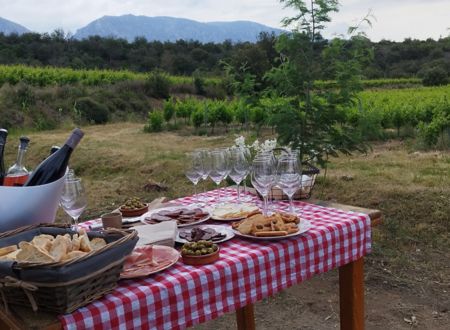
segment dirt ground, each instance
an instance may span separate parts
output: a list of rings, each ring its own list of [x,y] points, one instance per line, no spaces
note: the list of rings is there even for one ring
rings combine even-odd
[[[425,288],[416,289],[384,280],[372,275],[370,270],[366,266],[365,297],[366,330],[398,329],[447,330],[450,324],[449,310],[449,287],[442,287],[439,293]],[[290,288],[260,302],[255,305],[256,329],[261,330],[289,329],[316,330],[339,329],[339,306],[338,283],[338,271],[332,271]],[[215,330],[236,329],[235,313],[229,313],[220,318],[195,327],[192,329],[201,330],[217,329]]]

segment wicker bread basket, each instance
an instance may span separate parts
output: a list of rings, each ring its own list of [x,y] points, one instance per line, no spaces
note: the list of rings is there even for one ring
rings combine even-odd
[[[34,311],[41,310],[59,313],[69,313],[101,297],[115,288],[123,267],[125,257],[131,253],[138,240],[137,231],[111,230],[100,232],[88,232],[89,238],[100,237],[105,239],[107,245],[82,257],[66,261],[47,264],[19,263],[11,261],[0,261],[0,297],[6,310],[10,304],[31,307]],[[42,224],[24,227],[0,234],[0,247],[17,244],[21,241],[30,241],[35,236],[41,234],[59,235],[67,233],[72,235],[76,233],[66,226],[53,224]]]

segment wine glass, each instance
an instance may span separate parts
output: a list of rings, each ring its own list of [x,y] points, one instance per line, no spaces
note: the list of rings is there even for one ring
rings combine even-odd
[[[229,177],[237,184],[238,202],[239,203],[241,202],[240,195],[240,184],[247,174],[248,174],[249,166],[243,150],[239,148],[231,148],[230,151],[231,168],[230,170]]]
[[[277,184],[288,197],[289,199],[289,209],[290,213],[294,213],[292,198],[295,193],[301,186],[301,172],[298,163],[297,157],[293,155],[286,155],[281,157],[278,161],[277,168]]]
[[[243,152],[246,160],[248,164],[248,167],[245,175],[243,179],[244,194],[245,193],[247,192],[247,183],[246,183],[248,175],[251,173],[252,161],[252,157],[251,152],[249,148],[244,146],[245,147],[241,147],[241,149]],[[244,196],[240,198],[245,202],[249,202],[253,200],[253,199],[251,196],[245,195]]]
[[[86,193],[80,178],[74,176],[65,179],[60,203],[65,212],[73,219],[73,230],[78,231],[78,220],[87,205],[87,200]]]
[[[253,185],[263,198],[264,203],[263,208],[263,215],[266,216],[268,215],[268,196],[270,191],[272,187],[276,181],[276,169],[274,165],[273,158],[265,156],[263,157],[258,157],[253,161],[252,166],[251,180]]]
[[[228,162],[227,155],[223,150],[218,149],[211,151],[210,155],[211,165],[211,170],[209,176],[216,184],[218,188],[222,180],[224,180],[228,172]],[[219,192],[219,201],[221,200],[220,191]]]
[[[202,177],[203,173],[203,164],[201,156],[201,153],[194,151],[195,152],[188,153],[187,158],[184,163],[184,171],[187,178],[193,183],[194,187],[194,195],[196,195],[196,188],[198,183]]]
[[[196,149],[195,152],[199,153],[202,163],[201,179],[203,180],[203,190],[204,194],[206,192],[206,188],[205,183],[208,178],[211,168],[210,151],[206,149]]]

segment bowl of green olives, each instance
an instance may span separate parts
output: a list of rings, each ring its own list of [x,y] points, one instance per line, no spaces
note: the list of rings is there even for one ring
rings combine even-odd
[[[190,265],[203,265],[212,263],[218,260],[220,256],[219,252],[220,250],[218,245],[213,243],[210,241],[201,240],[196,242],[189,242],[184,244],[181,250],[181,252],[183,263]]]
[[[127,199],[124,204],[120,206],[119,210],[122,214],[122,216],[127,217],[134,217],[139,216],[147,212],[148,210],[148,204],[142,202],[139,198],[135,197],[132,197]]]

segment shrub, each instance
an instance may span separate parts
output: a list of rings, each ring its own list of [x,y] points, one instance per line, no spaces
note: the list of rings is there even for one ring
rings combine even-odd
[[[436,68],[432,68],[425,72],[424,76],[422,81],[424,86],[437,86],[444,85],[448,83],[448,79],[447,74],[445,70],[441,68],[435,67]]]
[[[168,100],[164,101],[163,108],[163,113],[165,121],[168,122],[172,119],[175,113],[176,109],[175,105],[172,98],[171,98]]]
[[[205,86],[205,82],[204,78],[197,75],[195,75],[194,78],[194,85],[196,94],[201,95],[205,95],[206,93]]]
[[[259,135],[261,128],[264,125],[267,118],[267,114],[265,110],[262,108],[258,106],[251,108],[251,120],[254,125],[255,125],[257,133],[257,135]]]
[[[84,97],[76,100],[75,106],[74,107],[81,118],[89,122],[97,124],[103,124],[107,122],[109,113],[106,106],[95,101],[89,97]]]
[[[200,128],[204,122],[205,117],[205,113],[203,109],[198,108],[192,115],[192,121],[195,128]]]
[[[149,132],[158,132],[162,131],[163,125],[163,116],[161,112],[159,111],[152,111],[154,112],[149,112],[149,116],[148,123],[144,128],[144,131]]]
[[[171,83],[167,75],[160,71],[155,71],[150,73],[145,82],[144,88],[147,95],[152,96],[156,98],[163,98],[167,99],[170,95],[170,89]]]

